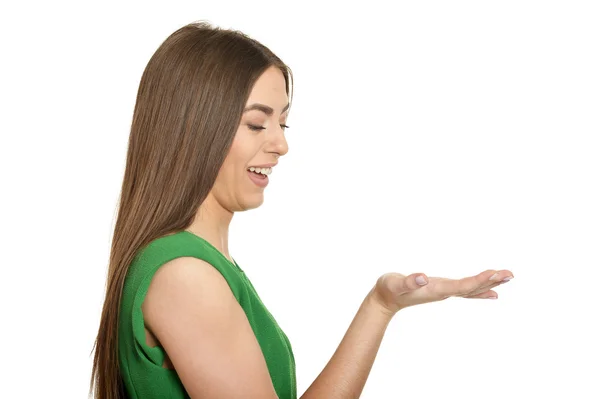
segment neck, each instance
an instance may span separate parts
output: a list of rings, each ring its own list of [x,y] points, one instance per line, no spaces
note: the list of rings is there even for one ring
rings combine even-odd
[[[192,223],[186,230],[195,234],[201,237],[207,241],[223,254],[227,258],[231,261],[232,259],[229,253],[228,244],[228,234],[231,221],[234,213],[221,206],[211,192],[200,206]]]

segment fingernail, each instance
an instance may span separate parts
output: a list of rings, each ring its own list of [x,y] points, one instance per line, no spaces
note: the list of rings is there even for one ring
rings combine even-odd
[[[496,273],[492,275],[489,279],[490,280],[496,280],[499,274],[500,273]]]
[[[513,277],[511,276],[507,276],[509,277],[504,277],[506,278],[502,279],[502,282],[506,282],[510,281]]]
[[[497,299],[497,296],[490,296],[488,297],[486,298],[488,299]]]
[[[416,281],[418,285],[422,285],[421,286],[426,284],[427,282],[423,276],[420,276],[416,277],[415,281]]]

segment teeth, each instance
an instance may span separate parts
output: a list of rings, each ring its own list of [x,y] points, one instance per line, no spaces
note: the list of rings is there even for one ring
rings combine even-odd
[[[272,172],[272,168],[261,168],[250,167],[248,170],[266,175],[270,175]]]

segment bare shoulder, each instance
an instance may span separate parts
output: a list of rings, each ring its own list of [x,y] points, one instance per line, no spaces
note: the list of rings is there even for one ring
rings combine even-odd
[[[198,280],[209,281],[216,284],[227,283],[219,271],[214,268],[211,264],[201,259],[193,257],[179,257],[162,265],[155,274],[151,282],[151,286],[161,287],[165,283],[172,283],[177,282],[185,284],[196,284]]]
[[[193,397],[204,398],[277,398],[264,357],[243,309],[239,305],[224,277],[208,262],[192,257],[180,257],[164,264],[153,277],[142,307],[146,326],[164,349],[188,393]]]
[[[219,271],[206,261],[193,257],[179,257],[164,264],[157,270],[152,279],[145,299],[142,308],[145,320],[150,321],[154,320],[155,312],[159,312],[166,304],[181,301],[178,305],[191,309],[195,307],[201,299],[219,302],[227,302],[233,295],[226,281]]]

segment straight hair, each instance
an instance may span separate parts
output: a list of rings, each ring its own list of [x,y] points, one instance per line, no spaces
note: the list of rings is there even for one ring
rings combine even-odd
[[[198,209],[212,188],[239,126],[245,105],[256,81],[265,70],[272,66],[279,68],[284,76],[289,98],[293,84],[292,72],[278,57],[265,46],[241,32],[212,26],[207,22],[199,21],[187,25],[172,33],[153,54],[144,71],[138,89],[129,138],[125,169],[118,204],[118,210],[111,243],[105,297],[97,336],[93,348],[94,352],[90,391],[98,399],[118,399],[127,397],[120,370],[118,341],[119,317],[123,286],[129,267],[139,250],[157,238],[186,229],[190,226]]]

